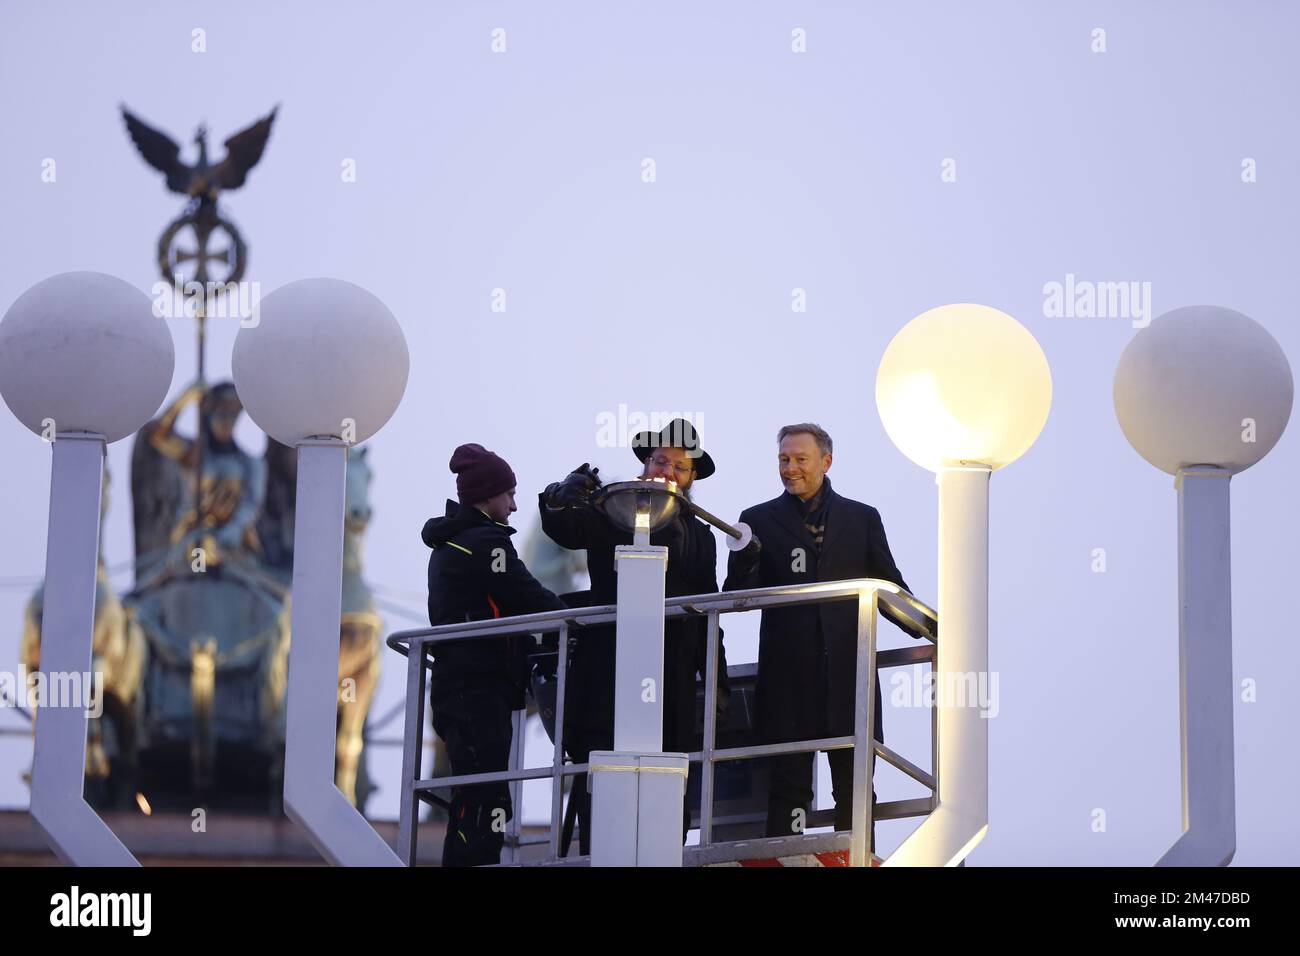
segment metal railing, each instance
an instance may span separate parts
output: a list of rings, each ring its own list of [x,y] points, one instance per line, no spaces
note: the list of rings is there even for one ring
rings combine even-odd
[[[701,765],[700,845],[683,847],[685,865],[701,865],[752,858],[788,856],[848,850],[850,865],[869,864],[868,837],[874,820],[928,815],[936,805],[937,779],[875,739],[874,716],[877,668],[936,662],[937,613],[891,582],[871,578],[668,598],[665,602],[665,620],[707,616],[707,647],[702,750],[689,754],[690,761]],[[559,856],[564,777],[587,773],[588,765],[564,761],[564,713],[570,630],[615,622],[617,605],[604,605],[398,631],[387,637],[387,645],[407,657],[407,692],[397,853],[408,866],[414,863],[418,805],[435,789],[508,781],[515,811],[506,831],[506,846],[516,863],[524,846],[547,843],[546,856],[530,865],[582,865],[588,858]],[[851,599],[858,601],[854,733],[847,736],[722,749],[717,748],[718,634],[721,614]],[[501,771],[434,778],[421,778],[427,670],[431,650],[440,642],[470,638],[489,639],[559,631],[556,677],[555,733],[550,767],[522,768],[524,711],[516,711],[509,767]],[[853,747],[852,831],[714,843],[714,767],[721,762]],[[543,839],[522,839],[520,833],[522,781],[551,778],[550,834]],[[929,789],[929,797],[872,804],[871,781],[877,756]],[[921,645],[877,651],[877,623],[881,608],[924,640]],[[931,709],[931,767],[938,768],[938,711]],[[821,817],[813,814],[808,823],[816,826]]]

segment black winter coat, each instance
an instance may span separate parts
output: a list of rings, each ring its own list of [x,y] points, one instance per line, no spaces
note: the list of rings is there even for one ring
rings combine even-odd
[[[566,725],[580,729],[584,738],[613,739],[615,656],[615,629],[611,624],[581,629],[576,635],[574,655],[566,690]],[[696,675],[705,673],[707,619],[679,620],[665,622],[664,747],[669,752],[692,750],[694,743]],[[545,505],[544,494],[538,496],[543,531],[561,546],[572,550],[586,549],[591,584],[590,605],[615,604],[617,599],[615,547],[633,544],[631,533],[618,530],[591,505],[552,510]],[[669,547],[664,593],[669,597],[717,592],[716,542],[709,526],[693,516],[679,514],[672,524],[650,536],[651,544]],[[719,635],[719,675],[727,673],[721,631]],[[719,693],[726,695],[725,675]]]
[[[759,733],[766,742],[783,742],[853,734],[858,603],[850,599],[762,610],[756,700]],[[805,525],[797,498],[787,493],[743,511],[739,520],[749,525],[762,545],[757,562],[747,561],[742,551],[731,554],[724,591],[861,578],[884,579],[908,590],[891,554],[880,516],[875,508],[839,495],[829,488],[823,542],[819,552]],[[881,690],[877,676],[875,704],[875,737],[883,743]],[[804,570],[796,571],[796,548],[804,549]]]
[[[428,609],[431,626],[519,615],[565,608],[564,603],[531,575],[517,554],[510,538],[517,529],[497,522],[478,509],[447,500],[445,517],[428,519],[422,531],[422,539],[432,550],[428,568]],[[434,645],[430,696],[435,710],[449,705],[463,689],[491,685],[507,695],[513,709],[522,709],[527,681],[527,654],[534,642],[529,634],[504,638],[451,641]]]

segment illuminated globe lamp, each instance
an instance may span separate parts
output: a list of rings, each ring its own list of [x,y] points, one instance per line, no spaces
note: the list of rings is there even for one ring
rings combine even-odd
[[[1229,485],[1231,477],[1261,460],[1279,440],[1290,417],[1295,392],[1291,370],[1280,345],[1258,322],[1238,312],[1217,306],[1189,306],[1168,312],[1137,333],[1122,354],[1115,373],[1113,394],[1116,414],[1124,435],[1140,455],[1157,468],[1176,477],[1178,529],[1181,776],[1183,833],[1156,865],[1227,865],[1235,852],[1235,818]]]
[[[261,301],[259,323],[240,328],[233,348],[232,371],[239,397],[251,419],[275,440],[298,449],[284,799],[286,813],[306,831],[317,848],[330,863],[348,865],[401,865],[398,857],[349,802],[334,782],[346,470],[348,445],[366,441],[386,423],[401,402],[409,373],[409,353],[398,320],[376,296],[359,286],[338,279],[320,278],[295,281],[272,292]]]
[[[952,304],[930,310],[909,321],[890,343],[881,360],[876,379],[876,405],[888,436],[908,458],[936,474],[939,491],[938,542],[938,610],[942,625],[935,668],[938,739],[938,801],[934,810],[888,859],[885,865],[957,865],[982,839],[988,828],[988,722],[977,701],[953,700],[951,691],[988,670],[988,547],[989,479],[992,472],[1013,462],[1030,448],[1045,425],[1051,405],[1052,383],[1046,356],[1032,334],[1011,316],[982,304]]]
[[[24,291],[0,321],[0,394],[15,416],[33,432],[52,442],[51,484],[40,664],[42,672],[90,680],[103,468],[107,445],[135,432],[150,419],[165,399],[176,363],[171,335],[164,321],[155,315],[148,295],[121,279],[96,272],[73,272],[53,276]],[[45,700],[36,727],[30,814],[63,864],[105,866],[135,865],[137,861],[83,798],[87,729],[85,703]]]

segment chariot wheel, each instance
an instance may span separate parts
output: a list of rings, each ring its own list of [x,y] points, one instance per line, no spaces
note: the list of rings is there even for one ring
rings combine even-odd
[[[247,246],[234,223],[218,214],[214,205],[201,202],[170,223],[160,237],[157,250],[159,269],[169,283],[179,277],[180,283],[195,282],[203,283],[214,282],[224,284],[238,282],[244,273],[247,260]]]

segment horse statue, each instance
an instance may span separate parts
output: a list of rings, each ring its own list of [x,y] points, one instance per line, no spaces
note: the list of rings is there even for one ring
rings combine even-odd
[[[361,812],[374,788],[367,773],[364,738],[365,724],[379,682],[384,621],[377,611],[371,589],[364,579],[362,568],[362,539],[373,514],[368,494],[373,474],[368,461],[368,448],[349,448],[346,476],[339,675],[339,704],[336,731],[336,758],[335,781],[340,790]],[[264,506],[255,527],[269,566],[287,582],[291,578],[297,461],[296,451],[268,438],[265,460],[268,478]]]
[[[362,539],[372,515],[368,489],[373,475],[368,463],[367,447],[349,452],[346,482],[339,677],[341,686],[336,748],[336,784],[348,799],[362,810],[373,788],[363,759],[365,723],[380,679],[384,621],[376,611],[372,592],[362,576]]]

